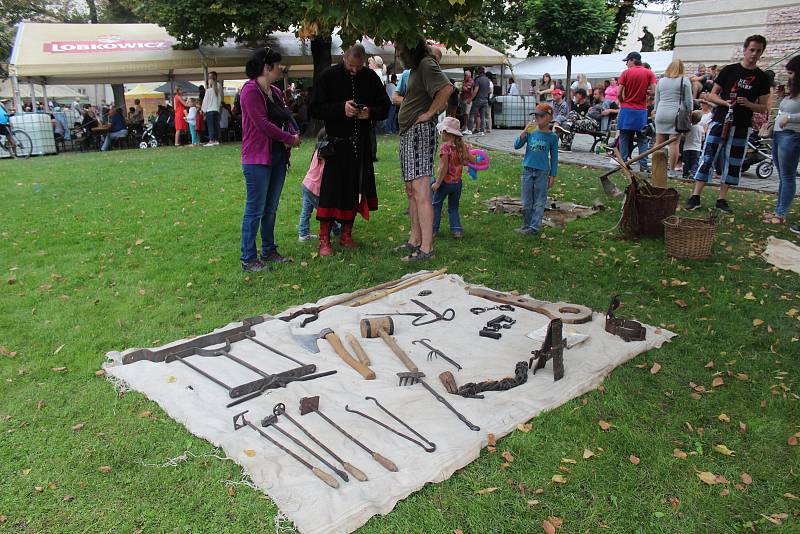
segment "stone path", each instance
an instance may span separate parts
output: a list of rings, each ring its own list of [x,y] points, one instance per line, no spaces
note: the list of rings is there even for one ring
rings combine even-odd
[[[616,165],[607,157],[590,152],[593,139],[589,136],[577,134],[574,138],[571,152],[559,151],[559,162],[564,163],[591,167],[601,169],[610,169]],[[495,129],[489,134],[482,137],[475,135],[467,136],[466,140],[472,144],[495,150],[522,155],[524,150],[515,151],[513,147],[515,138],[519,135],[520,130]],[[776,171],[769,179],[760,179],[756,177],[753,167],[741,177],[739,185],[736,189],[749,190],[777,194],[778,180]],[[710,184],[718,187],[718,182]]]

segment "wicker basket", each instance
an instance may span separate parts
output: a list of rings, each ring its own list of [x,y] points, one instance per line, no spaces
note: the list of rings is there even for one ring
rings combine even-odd
[[[665,245],[667,254],[673,257],[683,259],[701,259],[710,257],[717,230],[716,222],[713,217],[707,220],[670,216],[663,220],[663,224],[665,231]]]
[[[664,238],[664,231],[663,220],[668,217],[674,215],[677,208],[679,197],[678,192],[673,188],[666,189],[653,186],[642,178],[628,185],[626,192],[626,199],[623,208],[623,216],[620,225],[624,235],[629,238],[648,237]]]

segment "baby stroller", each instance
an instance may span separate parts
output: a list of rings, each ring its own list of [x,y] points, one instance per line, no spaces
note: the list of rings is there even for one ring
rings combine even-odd
[[[753,131],[748,139],[745,157],[741,168],[742,172],[746,172],[751,166],[755,165],[755,173],[758,178],[765,179],[769,178],[773,172],[772,150],[771,139],[765,139],[760,137],[757,131]]]
[[[139,149],[155,148],[159,146],[159,142],[154,132],[154,127],[152,123],[148,122],[144,126],[139,140],[138,145]]]

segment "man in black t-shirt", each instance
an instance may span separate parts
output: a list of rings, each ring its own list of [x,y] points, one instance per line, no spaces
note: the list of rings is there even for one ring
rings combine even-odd
[[[555,130],[560,134],[561,140],[561,150],[570,151],[573,139],[576,133],[599,131],[599,123],[588,115],[591,106],[590,106],[585,89],[580,88],[575,91],[575,101],[564,122]]]
[[[712,117],[712,121],[706,139],[701,164],[694,177],[695,183],[693,194],[687,202],[686,207],[691,211],[701,206],[700,196],[705,184],[710,180],[714,159],[720,157],[722,182],[716,204],[716,208],[727,213],[733,213],[725,198],[729,187],[738,184],[753,114],[766,112],[770,87],[768,77],[756,65],[766,47],[766,39],[760,35],[754,35],[747,38],[744,43],[743,59],[739,63],[726,66],[718,74],[711,92],[705,99],[717,106]]]

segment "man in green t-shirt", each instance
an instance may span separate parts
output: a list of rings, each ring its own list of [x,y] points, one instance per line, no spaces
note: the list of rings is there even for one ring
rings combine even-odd
[[[438,114],[445,109],[453,87],[449,80],[442,72],[425,41],[421,39],[413,49],[399,43],[396,48],[397,53],[406,68],[410,69],[407,90],[399,111],[401,169],[409,202],[409,214],[411,218],[411,232],[408,242],[399,247],[409,253],[403,261],[418,261],[433,258],[433,211],[431,199],[430,179],[434,174],[434,160],[437,142],[436,122]]]

